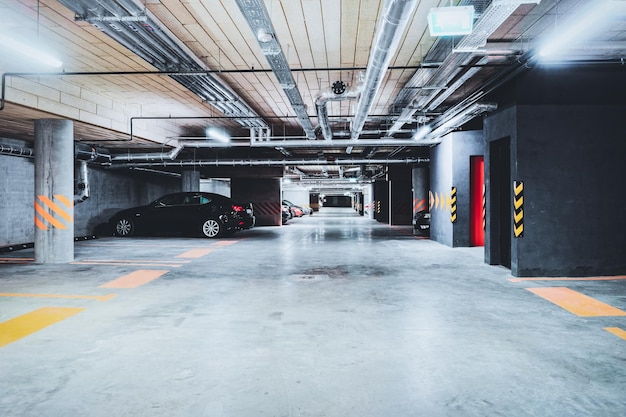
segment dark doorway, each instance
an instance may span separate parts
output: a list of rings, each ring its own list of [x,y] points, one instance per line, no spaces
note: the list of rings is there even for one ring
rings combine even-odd
[[[484,176],[484,156],[470,156],[470,242],[470,246],[484,246],[483,210]]]
[[[489,164],[490,168],[490,195],[488,196],[491,219],[491,224],[490,241],[492,242],[491,259],[491,264],[499,264],[511,269],[511,240],[512,230],[511,197],[511,174],[510,137],[490,142]]]

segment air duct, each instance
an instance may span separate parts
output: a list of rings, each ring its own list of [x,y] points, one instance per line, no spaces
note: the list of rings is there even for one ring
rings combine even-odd
[[[315,139],[314,129],[308,115],[307,110],[290,69],[289,64],[275,35],[275,31],[268,13],[262,0],[236,0],[237,5],[248,24],[280,85],[287,97],[291,105],[297,116],[298,120],[308,139]]]
[[[466,73],[459,76],[464,67],[474,60],[476,50],[485,46],[488,38],[521,4],[537,3],[541,0],[494,0],[486,7],[479,3],[477,12],[481,17],[475,24],[472,33],[463,37],[460,42],[452,47],[449,40],[439,39],[426,56],[426,60],[441,60],[439,56],[444,50],[453,51],[443,61],[437,70],[427,68],[419,69],[399,94],[393,108],[403,108],[396,121],[389,130],[390,136],[398,132],[416,112],[434,110],[448,97],[456,91],[470,78],[477,72],[477,68],[466,69]],[[428,90],[418,88],[426,85],[436,85],[446,87],[439,90]],[[468,5],[473,4],[472,0],[463,0],[458,5]],[[479,64],[487,61],[483,59]],[[450,84],[454,79],[455,83]]]
[[[233,118],[243,127],[268,127],[267,123],[246,103],[231,90],[228,86],[215,76],[202,72],[209,68],[181,42],[154,16],[147,9],[144,4],[140,4],[135,0],[105,0],[94,2],[90,0],[57,0],[62,4],[74,12],[77,20],[90,22],[101,31],[161,71],[187,72],[188,75],[170,75],[170,77],[188,89],[210,105]]]
[[[303,159],[299,160],[291,159],[276,160],[272,159],[262,160],[218,160],[214,159],[208,160],[180,161],[170,161],[150,162],[146,161],[113,165],[112,168],[159,167],[206,167],[229,166],[288,166],[292,165],[301,166],[307,165],[324,166],[349,165],[359,165],[363,164],[376,165],[409,164],[428,162],[430,160],[423,158],[407,158],[405,159],[337,159],[333,161],[308,159]]]
[[[324,89],[317,95],[315,100],[319,124],[322,131],[323,135],[326,140],[331,140],[333,136],[328,116],[327,104],[331,101],[340,101],[359,98],[363,90],[365,76],[362,72],[357,75],[357,84],[353,87],[345,88],[345,85],[340,81],[335,82],[331,88]]]
[[[378,25],[365,77],[363,92],[359,101],[352,126],[352,139],[358,139],[379,89],[386,71],[406,28],[407,24],[417,5],[417,0],[386,0],[383,9],[383,16]]]
[[[128,154],[124,155],[120,154],[112,156],[112,161],[154,161],[159,161],[174,160],[183,149],[184,147],[180,144],[168,152],[141,153]]]

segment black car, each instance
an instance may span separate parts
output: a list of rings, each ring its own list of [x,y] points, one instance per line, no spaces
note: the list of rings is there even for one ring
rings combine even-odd
[[[212,238],[234,234],[238,230],[253,228],[255,221],[252,203],[240,204],[227,197],[218,194],[202,192],[181,192],[166,195],[159,198],[147,205],[127,209],[117,212],[110,220],[115,235],[124,237],[139,234],[185,234],[190,233]]]
[[[426,211],[418,211],[413,218],[413,226],[414,234],[424,236],[430,236],[430,213]]]

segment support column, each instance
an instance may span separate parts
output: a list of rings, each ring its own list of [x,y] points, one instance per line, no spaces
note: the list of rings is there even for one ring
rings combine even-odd
[[[231,196],[235,201],[242,202],[252,202],[257,226],[278,226],[282,224],[281,200],[281,184],[279,178],[231,178]]]
[[[74,143],[73,122],[69,120],[57,119],[40,119],[35,121],[35,155],[34,159],[35,167],[35,197],[34,201],[35,213],[35,263],[67,263],[74,260]]]
[[[193,170],[185,170],[181,172],[182,188],[182,192],[194,192],[200,190],[200,172]]]

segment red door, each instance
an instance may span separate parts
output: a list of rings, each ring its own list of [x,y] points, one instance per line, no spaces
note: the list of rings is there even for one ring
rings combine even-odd
[[[483,211],[484,173],[484,156],[471,156],[470,159],[470,246],[484,246]]]

